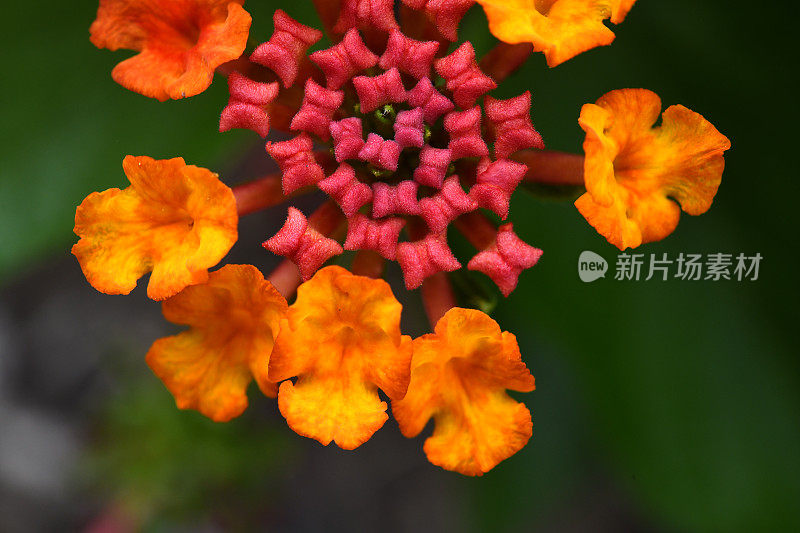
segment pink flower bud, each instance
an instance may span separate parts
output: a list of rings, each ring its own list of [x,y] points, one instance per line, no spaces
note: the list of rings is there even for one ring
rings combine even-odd
[[[381,105],[391,103],[401,103],[406,101],[406,94],[399,71],[395,67],[376,77],[359,76],[352,80],[359,97],[362,113],[368,113],[374,111]]]
[[[289,207],[287,220],[283,227],[271,238],[261,245],[273,253],[286,257],[297,265],[304,281],[310,279],[317,270],[330,258],[343,252],[342,247],[335,240],[328,238],[309,226],[305,215],[294,207]]]
[[[423,78],[413,89],[407,92],[407,99],[409,104],[413,107],[418,107],[423,109],[424,115],[424,120],[429,124],[433,124],[441,116],[455,109],[455,105],[451,101],[436,90],[429,78]]]
[[[420,155],[420,163],[414,172],[414,178],[419,184],[440,189],[444,182],[448,168],[451,162],[451,153],[449,149],[437,149],[427,145],[422,148]]]
[[[487,95],[485,103],[485,108],[488,120],[495,131],[496,138],[494,148],[495,159],[503,159],[522,149],[533,148],[544,149],[544,142],[538,131],[534,127],[530,117],[531,95],[527,90],[523,95],[506,100],[497,100]]]
[[[518,278],[522,271],[535,265],[543,254],[542,250],[538,249],[527,244],[514,233],[512,224],[505,224],[499,228],[495,242],[487,249],[475,255],[468,264],[468,269],[485,273],[495,282],[506,298],[517,286]]]
[[[362,124],[361,120],[356,117],[350,117],[330,124],[330,131],[333,138],[334,151],[337,162],[342,162],[348,159],[356,159],[364,146],[365,142],[363,139]]]
[[[334,29],[336,33],[343,33],[352,28],[376,28],[386,32],[399,27],[395,19],[393,0],[341,0],[340,16]]]
[[[372,214],[373,218],[380,218],[389,215],[397,214],[408,215],[414,215],[419,214],[419,202],[417,199],[418,183],[410,180],[400,182],[397,186],[393,186],[380,182],[373,183],[373,210]]]
[[[401,148],[394,140],[385,140],[377,134],[370,133],[365,144],[359,153],[358,158],[377,167],[393,171],[397,171]]]
[[[415,108],[412,110],[402,111],[398,113],[394,124],[395,140],[401,148],[413,147],[422,148],[424,144],[424,114],[422,108]]]
[[[451,221],[464,214],[475,210],[478,206],[462,188],[458,176],[453,175],[446,180],[441,190],[433,196],[419,200],[420,213],[433,233],[439,233],[445,231]]]
[[[263,138],[269,133],[269,116],[267,112],[267,106],[277,97],[279,90],[278,82],[268,83],[256,82],[237,72],[233,72],[228,77],[228,85],[230,97],[228,104],[221,113],[219,131],[224,132],[236,128],[250,129],[256,132]]]
[[[370,186],[359,181],[356,176],[355,170],[350,166],[346,164],[342,164],[332,175],[324,179],[318,183],[318,187],[332,198],[338,203],[346,217],[351,217],[364,205],[372,200],[372,190]]]
[[[496,83],[481,71],[476,61],[474,49],[469,42],[465,42],[455,51],[449,55],[437,61],[435,65],[436,70],[447,82],[447,88],[453,92],[453,96],[457,105],[464,109],[468,108],[474,105],[478,98],[497,87]]]
[[[477,171],[476,183],[470,191],[470,196],[479,206],[492,211],[503,219],[507,217],[509,209],[510,197],[524,177],[528,169],[526,165],[505,159],[494,162],[485,159],[480,162]]]
[[[453,42],[457,40],[457,29],[462,18],[473,4],[475,0],[404,0],[402,2],[413,9],[424,9],[430,19],[434,24],[441,35]]]
[[[378,63],[378,56],[372,53],[364,43],[357,29],[350,29],[341,42],[334,46],[325,50],[315,52],[309,56],[326,75],[327,84],[329,89],[339,89],[357,73],[374,66]]]
[[[490,154],[488,148],[482,137],[481,126],[481,110],[477,106],[469,110],[460,112],[451,112],[444,118],[444,126],[450,136],[449,147],[453,161],[465,157],[486,157]]]
[[[293,19],[284,12],[278,8],[273,17],[275,30],[269,41],[258,46],[252,54],[250,60],[273,70],[282,80],[284,87],[290,87],[296,79],[301,63],[304,59],[308,48],[314,44],[322,38],[322,32],[313,28],[301,24]]]
[[[299,110],[292,120],[290,127],[293,130],[312,133],[324,140],[329,139],[330,125],[332,118],[344,101],[344,93],[340,91],[334,91],[326,89],[317,84],[313,79],[309,78],[306,83],[304,100]]]
[[[405,221],[399,218],[390,218],[378,221],[372,220],[360,213],[348,219],[348,233],[344,246],[345,250],[374,250],[388,260],[395,260],[398,242],[400,232],[405,225]]]
[[[282,172],[282,179],[283,193],[287,195],[305,186],[315,185],[325,177],[323,169],[315,160],[313,152],[313,141],[304,133],[291,140],[274,143],[270,142],[266,143],[266,150],[276,161]]]
[[[390,34],[385,52],[380,59],[380,67],[386,70],[392,67],[396,67],[401,71],[409,74],[418,79],[429,76],[432,64],[439,47],[439,43],[435,41],[418,41],[405,36],[401,31],[393,30]]]
[[[397,259],[403,271],[406,287],[410,290],[418,288],[427,277],[442,271],[449,272],[457,270],[462,267],[450,250],[443,235],[428,234],[424,239],[414,242],[404,242],[399,244],[397,248]]]

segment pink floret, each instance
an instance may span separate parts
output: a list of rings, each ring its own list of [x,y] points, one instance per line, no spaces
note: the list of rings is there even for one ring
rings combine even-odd
[[[281,79],[285,87],[289,87],[294,83],[309,46],[310,47],[322,38],[322,32],[313,28],[301,24],[293,19],[284,12],[278,8],[273,15],[275,30],[269,41],[258,46],[250,56],[250,60],[273,70]]]
[[[378,56],[372,53],[363,41],[358,30],[351,28],[340,43],[328,49],[314,52],[310,57],[326,75],[327,84],[329,89],[339,89],[357,73],[374,66],[378,63]]]
[[[380,58],[380,67],[386,70],[394,67],[418,79],[429,76],[432,64],[439,47],[439,43],[435,41],[419,41],[409,38],[399,31],[393,30],[390,34],[385,52]]]
[[[451,41],[457,41],[457,32],[460,21],[469,9],[474,4],[474,0],[404,0],[402,2],[413,9],[424,9],[428,16],[442,36]]]
[[[495,242],[487,249],[475,255],[468,264],[468,269],[485,273],[495,282],[501,291],[507,297],[516,288],[519,276],[523,270],[533,267],[539,260],[543,254],[542,250],[538,249],[527,244],[514,233],[512,224],[505,224],[499,228]]]
[[[340,34],[357,27],[363,29],[374,28],[388,32],[399,27],[394,16],[394,9],[393,0],[342,0],[340,10],[340,16],[334,29],[335,32]]]
[[[405,221],[399,218],[390,218],[378,221],[372,220],[360,213],[348,219],[348,233],[344,246],[345,250],[374,250],[388,260],[395,260],[399,236],[400,232],[405,225]]]
[[[356,176],[355,170],[350,166],[346,164],[342,164],[332,175],[324,179],[318,183],[318,187],[332,198],[338,203],[346,217],[351,217],[364,205],[372,200],[372,190],[370,186],[359,181]]]
[[[412,110],[408,110],[399,112],[395,120],[394,126],[395,135],[394,139],[402,149],[410,147],[422,148],[424,144],[424,114],[422,108],[415,108]]]
[[[524,177],[528,170],[526,165],[505,159],[494,162],[485,159],[480,162],[477,171],[476,183],[470,191],[470,196],[477,202],[479,206],[492,211],[504,220],[508,215],[510,200],[511,196]]]
[[[277,96],[279,88],[278,82],[268,83],[262,83],[254,81],[237,72],[232,72],[228,78],[228,83],[230,98],[228,104],[221,113],[219,131],[223,132],[240,128],[253,130],[262,137],[266,137],[269,132],[269,116],[266,108]]]
[[[406,287],[410,290],[418,288],[426,278],[439,272],[450,272],[460,269],[461,265],[453,255],[443,235],[428,234],[424,239],[414,242],[404,242],[399,244],[397,248],[397,259],[403,271]]]
[[[317,270],[330,258],[343,252],[341,245],[336,241],[325,236],[309,226],[305,215],[294,207],[289,207],[287,220],[283,227],[271,238],[261,245],[273,253],[286,257],[297,265],[304,281],[310,279]]]
[[[408,91],[407,96],[408,103],[414,107],[418,107],[423,109],[425,121],[429,124],[433,124],[441,116],[454,110],[455,106],[451,101],[436,90],[429,78],[423,78],[412,90]]]
[[[419,184],[440,189],[444,182],[451,160],[451,153],[449,149],[437,149],[427,145],[420,150],[420,164],[414,171],[414,178]]]
[[[303,187],[315,185],[325,177],[323,169],[316,161],[313,152],[313,141],[304,133],[292,140],[274,143],[270,142],[266,143],[266,150],[276,161],[282,172],[282,180],[283,192],[287,195]]]
[[[364,113],[372,112],[382,105],[392,103],[402,103],[406,101],[406,93],[400,73],[395,67],[376,77],[359,76],[352,79],[359,98],[361,110]]]
[[[465,42],[455,51],[449,55],[437,61],[435,65],[436,70],[447,82],[446,86],[452,92],[455,103],[463,109],[473,106],[478,98],[497,87],[495,81],[481,71],[475,59],[475,52],[470,42]]]
[[[433,196],[420,200],[420,214],[425,220],[432,233],[439,233],[445,231],[451,221],[464,214],[473,211],[478,207],[476,202],[470,198],[461,187],[458,176],[453,175],[446,180],[441,190]]]
[[[533,125],[530,117],[531,95],[529,90],[522,95],[506,100],[497,100],[491,97],[486,97],[485,108],[488,120],[495,133],[494,155],[496,159],[503,159],[520,150],[531,148],[544,149],[544,143],[542,137]]]
[[[386,140],[374,133],[370,133],[365,144],[359,153],[358,158],[375,166],[386,170],[397,171],[401,149],[397,142],[390,140]]]
[[[325,141],[329,138],[330,124],[335,113],[342,105],[344,98],[344,93],[323,88],[312,79],[308,79],[306,83],[304,100],[299,110],[293,119],[290,126],[292,130],[308,132],[316,135]]]
[[[361,120],[356,117],[350,117],[330,124],[330,131],[333,139],[334,151],[337,162],[342,162],[348,159],[356,159],[364,146],[365,142],[363,139],[362,124]]]
[[[380,182],[373,183],[373,208],[372,217],[379,218],[389,215],[414,215],[419,214],[419,202],[417,198],[418,186],[416,182],[409,180],[400,182],[397,186],[393,186]]]
[[[465,157],[486,157],[490,154],[488,148],[482,137],[481,126],[481,110],[478,106],[466,111],[449,113],[444,120],[444,126],[450,137],[448,148],[451,150],[451,155],[453,160]]]

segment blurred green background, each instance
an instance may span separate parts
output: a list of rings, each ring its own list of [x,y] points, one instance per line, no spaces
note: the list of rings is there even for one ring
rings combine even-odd
[[[600,531],[610,508],[624,507],[608,530],[687,531],[800,531],[800,365],[797,339],[798,251],[793,228],[797,108],[793,75],[797,48],[789,2],[771,3],[769,13],[755,11],[749,1],[639,0],[616,33],[614,45],[585,53],[552,70],[538,54],[496,92],[504,98],[532,90],[534,122],[550,148],[578,152],[583,138],[576,121],[581,105],[615,88],[642,87],[657,91],[666,106],[681,103],[705,116],[732,141],[721,188],[710,211],[701,217],[683,216],[676,232],[665,241],[637,249],[645,254],[712,253],[759,253],[764,257],[758,281],[600,281],[584,285],[576,274],[580,251],[593,250],[613,263],[618,252],[589,227],[569,202],[560,203],[517,192],[511,210],[517,233],[546,252],[539,265],[522,276],[519,289],[496,309],[496,319],[519,338],[525,360],[537,379],[537,390],[523,398],[534,414],[534,438],[523,451],[477,480],[420,466],[454,495],[455,506],[441,508],[445,523],[477,531]],[[161,104],[122,89],[111,80],[110,71],[127,53],[95,50],[87,38],[97,3],[31,0],[8,5],[2,40],[3,141],[0,145],[0,294],[11,298],[54,265],[78,269],[65,255],[72,242],[73,210],[89,192],[125,185],[120,163],[125,154],[175,157],[216,170],[231,169],[254,144],[247,133],[216,134],[218,114],[227,97],[224,81],[194,99]],[[191,413],[181,413],[145,367],[140,350],[112,400],[100,398],[90,409],[100,429],[86,438],[88,452],[78,471],[75,491],[103,501],[102,489],[118,498],[142,499],[151,514],[146,523],[168,531],[214,502],[242,493],[277,501],[302,453],[339,461],[340,451],[317,449],[287,429],[268,402],[256,399],[256,412],[226,426],[216,426]],[[271,34],[271,11],[279,6],[305,23],[316,25],[316,16],[306,2],[247,1],[255,38],[264,40]],[[485,52],[494,44],[481,9],[472,9],[460,34]],[[406,482],[391,496],[407,502],[408,513],[417,513],[414,495],[422,487]],[[370,470],[380,449],[346,458],[347,468]],[[237,527],[271,524],[274,512],[244,518],[238,512]],[[422,439],[400,442],[421,457]],[[120,371],[110,358],[99,362],[102,372]],[[230,498],[233,509],[247,509],[246,498]],[[143,456],[136,437],[154,443]],[[315,497],[335,501],[342,497],[320,490]],[[158,319],[157,305],[143,310]],[[381,433],[398,432],[392,422]],[[317,483],[313,470],[306,482]]]

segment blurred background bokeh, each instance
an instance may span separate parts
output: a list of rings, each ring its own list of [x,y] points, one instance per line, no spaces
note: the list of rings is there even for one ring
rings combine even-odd
[[[0,532],[143,529],[149,531],[604,531],[703,532],[800,531],[800,363],[797,337],[798,275],[796,184],[796,32],[789,2],[771,2],[769,13],[745,1],[639,0],[617,32],[614,46],[593,50],[550,70],[538,54],[497,91],[503,98],[532,90],[534,122],[550,148],[579,152],[582,134],[576,122],[580,106],[615,88],[644,87],[656,91],[667,106],[678,102],[703,114],[733,141],[721,187],[711,210],[699,218],[684,215],[676,232],[665,241],[642,248],[643,253],[759,253],[764,257],[758,281],[580,281],[576,271],[579,252],[592,249],[613,263],[618,253],[588,226],[571,204],[517,192],[511,215],[520,236],[546,251],[540,264],[522,276],[519,289],[494,311],[502,326],[518,335],[524,358],[537,380],[537,391],[522,398],[534,414],[534,437],[526,448],[481,478],[466,478],[429,465],[421,449],[424,438],[405,440],[392,420],[357,452],[346,452],[297,436],[285,424],[274,403],[252,390],[250,410],[233,422],[219,426],[192,412],[182,412],[143,362],[152,340],[175,331],[140,288],[128,297],[101,296],[86,283],[70,250],[75,206],[90,192],[126,185],[120,162],[126,154],[175,157],[218,171],[231,182],[254,177],[267,158],[249,132],[217,133],[217,119],[227,97],[223,79],[202,95],[183,101],[159,103],[122,89],[111,80],[110,71],[127,53],[95,50],[87,36],[97,3],[32,0],[5,5],[0,52],[3,68],[0,185]],[[275,261],[257,245],[279,226],[285,208],[242,220],[242,238],[228,260],[253,263],[266,272]],[[255,39],[266,40],[272,32],[271,12],[279,6],[306,24],[318,24],[309,2],[248,1]],[[494,44],[481,9],[471,10],[461,32],[483,52]],[[420,305],[411,297],[405,311],[404,328],[415,335],[425,331]]]

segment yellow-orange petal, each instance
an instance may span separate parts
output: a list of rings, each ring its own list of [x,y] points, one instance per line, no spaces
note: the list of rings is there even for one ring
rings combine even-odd
[[[325,445],[333,441],[343,449],[354,449],[368,440],[387,421],[386,404],[378,396],[378,387],[391,399],[399,399],[405,395],[410,377],[411,339],[400,334],[401,304],[395,299],[387,283],[383,281],[354,275],[341,267],[331,266],[319,270],[313,278],[299,287],[297,299],[283,321],[269,365],[269,379],[278,382],[297,376],[297,383],[285,382],[281,384],[278,396],[280,410],[290,427],[299,434],[315,439]]]
[[[159,100],[178,99],[202,93],[211,83],[215,69],[221,64],[239,58],[246,47],[252,17],[242,7],[244,0],[166,0],[159,2],[148,0],[100,0],[97,16],[90,29],[90,41],[99,48],[136,50],[140,53],[118,64],[112,71],[113,79],[130,90]]]
[[[585,152],[584,177],[587,192],[576,201],[576,207],[592,226],[612,244],[623,250],[662,239],[675,230],[682,210],[692,215],[700,215],[709,209],[720,183],[724,165],[723,152],[730,148],[730,141],[702,116],[680,105],[671,106],[663,113],[661,126],[654,127],[661,110],[661,100],[654,92],[643,89],[624,89],[610,92],[593,104],[583,105],[579,122],[586,135],[583,147]]]
[[[219,180],[217,175],[206,169],[186,164],[182,158],[157,160],[144,156],[127,156],[123,162],[123,168],[132,185],[123,190],[113,189],[89,195],[76,210],[74,232],[81,238],[72,248],[89,283],[98,290],[107,294],[128,294],[144,274],[152,271],[147,292],[153,300],[163,300],[176,294],[189,285],[204,283],[208,278],[207,269],[216,265],[236,242],[238,218],[235,199],[231,190]]]
[[[532,423],[530,413],[524,404],[517,402],[507,395],[506,389],[528,392],[535,388],[535,381],[522,360],[515,336],[501,330],[498,324],[483,312],[471,309],[453,308],[438,321],[434,333],[415,339],[413,343],[412,375],[407,394],[403,399],[392,401],[392,411],[404,435],[410,438],[419,434],[432,416],[435,421],[434,433],[425,441],[424,450],[432,464],[467,475],[481,475],[525,446],[532,435]]]
[[[610,44],[615,38],[614,33],[604,25],[603,21],[609,19],[615,24],[622,22],[636,0],[477,0],[483,7],[488,18],[491,32],[500,40],[510,44],[533,43],[535,51],[544,52],[549,67],[553,67],[589,49]]]
[[[164,316],[173,323],[191,326],[189,330],[174,336],[159,339],[151,347],[146,357],[147,363],[174,396],[178,407],[182,409],[195,409],[215,421],[224,422],[241,414],[247,406],[246,388],[254,378],[264,394],[274,398],[277,394],[277,385],[268,379],[268,363],[281,318],[285,316],[288,308],[286,301],[255,267],[248,265],[227,265],[210,274],[207,283],[188,287],[162,304]]]

